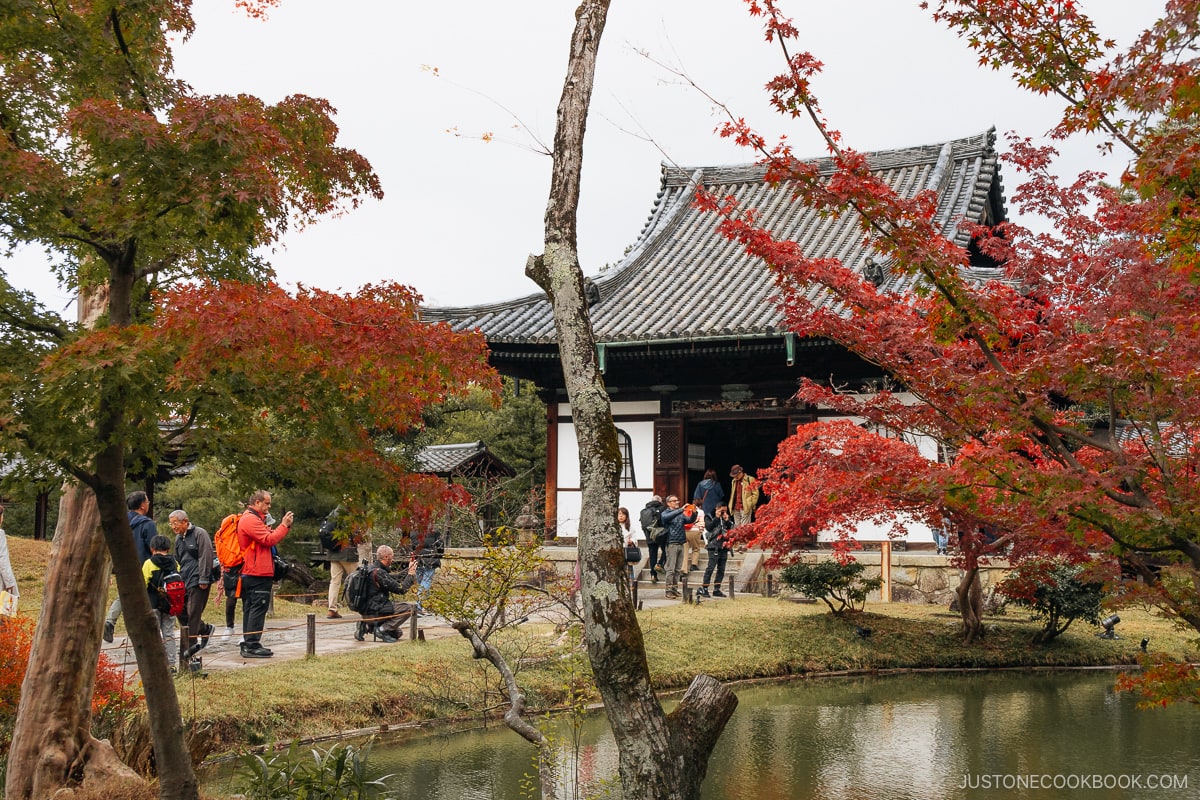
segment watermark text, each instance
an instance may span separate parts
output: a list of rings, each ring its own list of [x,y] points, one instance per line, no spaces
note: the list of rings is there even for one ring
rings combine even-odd
[[[1189,776],[1168,774],[1052,774],[1048,773],[978,774],[963,774],[958,788],[978,790],[1016,790],[1061,789],[1084,790],[1090,789],[1105,790],[1120,789],[1125,790],[1168,791],[1187,790]]]

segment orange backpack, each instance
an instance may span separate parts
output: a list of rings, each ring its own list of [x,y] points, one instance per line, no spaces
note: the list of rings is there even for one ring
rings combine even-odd
[[[229,515],[223,519],[213,539],[216,556],[223,569],[227,570],[239,567],[244,563],[244,556],[237,533],[238,522],[242,514],[238,513]]]

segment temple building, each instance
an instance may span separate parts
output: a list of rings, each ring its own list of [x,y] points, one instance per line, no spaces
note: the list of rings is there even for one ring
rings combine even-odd
[[[728,494],[730,467],[739,464],[750,474],[770,464],[781,441],[800,424],[832,413],[793,400],[799,378],[806,377],[855,391],[874,391],[888,379],[882,371],[829,340],[798,337],[786,328],[773,277],[763,263],[717,232],[718,218],[693,206],[697,186],[755,209],[772,233],[799,242],[809,257],[836,258],[859,269],[885,291],[906,291],[913,279],[894,270],[865,243],[852,218],[819,214],[792,200],[787,185],[773,187],[764,182],[764,168],[757,165],[685,168],[663,165],[660,190],[642,232],[619,264],[586,281],[591,320],[623,458],[620,502],[635,518],[652,494],[689,496],[706,469],[713,468]],[[424,309],[426,319],[450,321],[457,329],[479,329],[487,337],[491,364],[503,374],[538,384],[548,409],[546,522],[562,536],[574,536],[580,507],[578,459],[549,302],[540,291],[514,300],[470,307]],[[930,189],[938,196],[937,222],[945,235],[971,252],[969,277],[982,282],[1000,276],[999,270],[972,247],[962,222],[994,224],[1006,219],[994,129],[965,138],[868,154],[872,170],[905,198]],[[938,457],[933,441],[921,444],[931,458]],[[816,159],[823,172],[833,172],[830,159]],[[812,302],[825,302],[820,291],[813,290]]]

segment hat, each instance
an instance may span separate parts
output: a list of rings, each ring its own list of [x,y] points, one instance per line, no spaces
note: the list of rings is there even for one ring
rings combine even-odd
[[[744,472],[741,466],[736,464],[731,467],[730,477],[735,477]]]

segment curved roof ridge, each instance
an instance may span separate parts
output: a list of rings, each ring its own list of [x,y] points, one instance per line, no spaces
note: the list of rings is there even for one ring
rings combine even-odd
[[[637,274],[645,257],[652,253],[651,245],[658,244],[682,223],[691,207],[691,199],[703,176],[703,169],[695,169],[687,186],[691,190],[677,193],[663,202],[665,191],[660,191],[653,211],[638,239],[616,268],[605,274],[596,275],[593,279],[600,290],[602,299],[606,296],[606,290],[619,288]]]
[[[994,152],[995,130],[994,126],[985,131],[939,143],[915,145],[885,150],[865,152],[870,167],[873,171],[930,162],[938,159],[948,146],[954,154],[971,154],[986,155]],[[738,164],[701,166],[673,166],[663,165],[663,187],[675,187],[687,182],[697,171],[702,171],[706,185],[764,180],[767,168],[758,161]],[[831,155],[797,158],[800,162],[817,164],[819,172],[829,175],[834,170],[835,160]]]
[[[712,339],[779,335],[786,329],[774,276],[765,265],[719,233],[717,216],[698,209],[693,202],[697,185],[734,197],[743,206],[756,209],[761,223],[775,235],[797,241],[809,257],[840,259],[844,264],[859,266],[875,249],[854,226],[853,215],[822,214],[792,202],[789,189],[764,183],[765,167],[758,164],[694,167],[663,164],[659,189],[646,222],[629,252],[609,271],[588,277],[601,292],[589,313],[598,343]],[[931,144],[865,153],[872,171],[904,198],[927,190],[938,195],[934,221],[942,233],[963,247],[970,242],[962,221],[992,224],[1005,218],[994,127],[973,135]],[[542,292],[507,301],[470,307],[421,309],[425,319],[446,321],[459,329],[481,329],[491,343],[553,345],[557,338],[550,305]],[[885,269],[885,288],[890,291],[910,290],[913,277]],[[833,170],[833,158],[811,159],[823,170]],[[831,302],[814,294],[813,303]],[[973,264],[971,274],[986,274]]]

